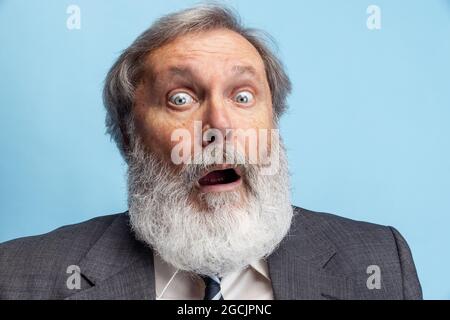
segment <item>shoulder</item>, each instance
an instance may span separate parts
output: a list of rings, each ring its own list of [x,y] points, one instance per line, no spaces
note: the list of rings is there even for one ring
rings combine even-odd
[[[394,227],[361,221],[354,220],[333,214],[321,212],[317,212],[298,207],[294,207],[294,211],[295,229],[304,228],[323,235],[337,247],[351,246],[356,244],[367,243],[386,243],[388,246],[394,244],[395,238],[399,233]]]
[[[365,283],[367,275],[375,268],[382,273],[385,285],[384,290],[391,292],[401,292],[396,296],[406,299],[421,299],[422,295],[421,288],[409,246],[398,230],[391,226],[386,226],[362,221],[358,221],[327,213],[310,211],[299,207],[294,207],[294,221],[291,232],[291,250],[295,250],[300,256],[305,252],[308,257],[315,257],[321,251],[335,252],[325,263],[327,268],[334,274],[340,274],[360,282]]]
[[[295,207],[294,212],[293,234],[298,240],[305,241],[305,237],[313,242],[331,246],[338,252],[341,257],[345,257],[348,263],[360,264],[364,261],[377,261],[382,260],[386,261],[399,262],[399,256],[404,249],[409,252],[409,248],[406,242],[399,232],[393,227],[361,221],[354,220],[333,214],[321,212],[317,212],[301,208]]]
[[[20,253],[33,255],[40,247],[47,250],[67,247],[68,248],[72,247],[76,250],[83,249],[78,246],[84,246],[88,247],[97,240],[98,236],[110,225],[119,214],[114,214],[112,215],[100,216],[80,223],[63,226],[45,234],[20,238],[8,241],[0,244],[0,257],[3,258],[14,251],[19,251]]]
[[[64,226],[45,234],[11,240],[0,244],[0,294],[0,298],[27,298],[25,294],[31,294],[36,297],[45,299],[54,288],[54,284],[67,277],[67,268],[78,263],[116,218],[124,214],[115,214],[113,215],[101,216],[81,223]]]

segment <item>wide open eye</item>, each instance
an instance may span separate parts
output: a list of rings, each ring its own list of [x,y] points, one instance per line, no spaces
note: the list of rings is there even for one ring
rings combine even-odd
[[[240,91],[242,92],[237,93],[234,98],[235,102],[242,104],[248,104],[253,102],[254,98],[253,94],[251,92],[247,91]]]
[[[185,92],[178,92],[169,97],[169,101],[172,105],[176,106],[180,106],[180,107],[188,105],[193,103],[194,102],[194,98],[189,94]]]

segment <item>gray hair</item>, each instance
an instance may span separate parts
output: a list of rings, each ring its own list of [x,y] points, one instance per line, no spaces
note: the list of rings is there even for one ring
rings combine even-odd
[[[287,108],[286,99],[291,90],[291,83],[281,62],[270,49],[270,44],[274,44],[273,39],[266,33],[261,30],[246,28],[242,25],[239,15],[232,9],[218,4],[203,4],[198,6],[163,16],[156,21],[152,26],[141,34],[120,56],[109,71],[105,80],[103,92],[103,99],[106,110],[106,131],[116,143],[123,157],[127,160],[127,150],[134,133],[132,122],[132,109],[134,98],[134,92],[144,73],[144,59],[149,53],[180,36],[190,33],[222,28],[231,30],[241,35],[255,47],[263,60],[269,85],[271,92],[275,123]]]

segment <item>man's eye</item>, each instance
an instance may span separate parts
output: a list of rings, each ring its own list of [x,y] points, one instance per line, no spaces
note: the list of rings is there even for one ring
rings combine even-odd
[[[247,91],[240,91],[235,97],[235,102],[243,104],[247,104],[252,102],[254,98],[253,94],[251,92]]]
[[[190,104],[195,100],[189,94],[182,92],[181,93],[177,93],[169,97],[169,101],[174,105],[179,106],[183,106],[189,104]]]

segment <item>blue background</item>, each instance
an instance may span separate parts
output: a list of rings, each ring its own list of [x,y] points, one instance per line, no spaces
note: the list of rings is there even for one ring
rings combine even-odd
[[[277,39],[281,56],[293,81],[293,93],[289,100],[291,109],[283,118],[281,126],[290,159],[294,203],[313,210],[326,211],[352,218],[396,226],[411,245],[426,299],[449,299],[450,293],[448,274],[450,259],[450,80],[450,0],[415,1],[361,0],[316,1],[227,1],[238,9],[247,25],[267,30]],[[192,1],[105,1],[94,0],[50,1],[0,0],[0,241],[46,232],[62,225],[78,222],[92,217],[126,210],[125,166],[115,146],[104,133],[104,111],[101,99],[102,82],[107,71],[121,50],[125,48],[160,15],[189,6]],[[382,30],[368,30],[366,8],[373,3],[381,8]],[[72,3],[81,8],[81,30],[66,29],[67,8]]]

